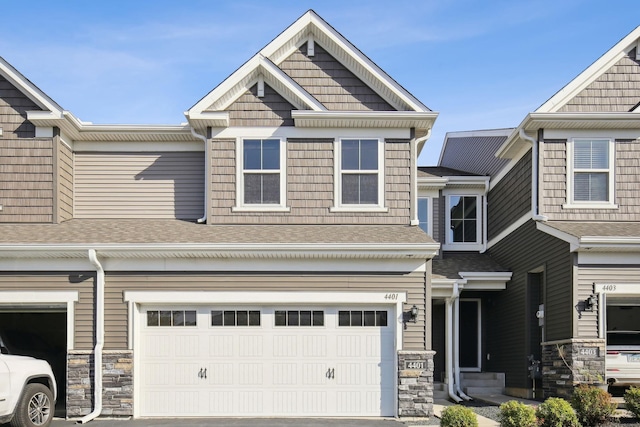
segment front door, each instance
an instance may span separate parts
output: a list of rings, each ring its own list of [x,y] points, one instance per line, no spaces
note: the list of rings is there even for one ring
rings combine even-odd
[[[481,299],[460,299],[459,306],[459,341],[458,345],[459,351],[459,363],[462,371],[481,371]]]

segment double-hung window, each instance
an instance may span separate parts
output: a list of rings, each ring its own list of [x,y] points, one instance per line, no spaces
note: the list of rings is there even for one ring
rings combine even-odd
[[[568,161],[567,192],[568,203],[564,207],[607,208],[615,208],[613,199],[614,187],[614,145],[610,139],[574,139],[568,143],[567,152]]]
[[[432,202],[430,197],[418,197],[418,225],[423,231],[429,235],[431,235],[431,225],[430,227],[431,219],[431,206]]]
[[[274,138],[272,139],[247,139],[241,140],[238,161],[240,165],[238,176],[238,197],[236,209],[261,210],[285,207],[285,181],[284,166],[285,162],[284,144],[281,139]]]
[[[334,210],[342,208],[349,210],[369,210],[384,207],[384,178],[383,173],[384,145],[379,139],[342,139],[337,142],[336,153],[336,198]]]

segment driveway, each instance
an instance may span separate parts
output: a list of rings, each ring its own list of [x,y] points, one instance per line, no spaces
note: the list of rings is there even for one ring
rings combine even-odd
[[[362,419],[310,418],[261,418],[257,419],[241,418],[213,418],[183,419],[146,419],[126,420],[98,419],[87,423],[87,427],[165,427],[176,426],[199,427],[279,427],[284,426],[309,427],[407,427],[404,423],[393,419]],[[55,419],[50,427],[68,427],[78,425],[73,421]]]

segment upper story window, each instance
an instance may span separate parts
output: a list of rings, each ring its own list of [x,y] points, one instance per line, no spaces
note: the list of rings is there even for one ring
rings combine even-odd
[[[418,215],[419,227],[429,235],[432,235],[430,223],[431,223],[431,197],[418,197]]]
[[[481,196],[477,195],[446,195],[446,222],[447,226],[446,235],[446,242],[442,249],[455,250],[478,250],[482,249],[482,221]]]
[[[384,146],[382,141],[378,139],[340,139],[336,145],[336,196],[335,205],[331,210],[347,210],[358,211],[384,210],[384,175],[383,171],[384,159]]]
[[[567,144],[568,173],[567,178],[567,204],[563,206],[569,208],[575,207],[596,208],[615,208],[614,201],[614,144],[612,140],[606,139],[574,139]]]
[[[286,180],[285,170],[286,160],[285,145],[282,139],[272,138],[274,139],[244,139],[239,142],[238,164],[242,166],[238,168],[237,205],[233,210],[286,210],[285,204]]]

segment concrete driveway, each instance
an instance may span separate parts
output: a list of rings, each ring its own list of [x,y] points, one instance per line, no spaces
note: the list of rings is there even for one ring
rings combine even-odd
[[[306,427],[336,427],[340,426],[349,427],[406,427],[405,423],[392,419],[358,419],[314,418],[261,418],[257,419],[239,418],[213,418],[183,419],[146,419],[126,420],[98,419],[87,423],[87,427],[165,427],[176,426],[199,427],[277,427],[285,426]],[[73,421],[55,419],[50,427],[68,427],[78,425]]]

